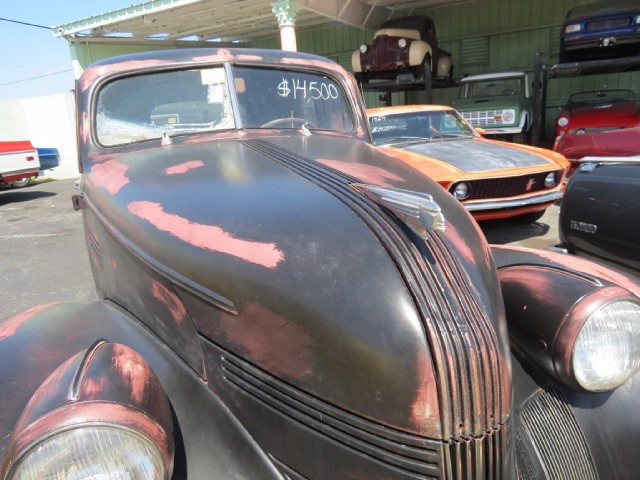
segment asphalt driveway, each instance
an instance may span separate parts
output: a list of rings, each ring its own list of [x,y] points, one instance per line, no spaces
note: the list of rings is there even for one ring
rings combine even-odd
[[[6,317],[38,305],[59,301],[84,301],[97,298],[90,270],[82,226],[82,213],[73,209],[71,198],[76,192],[74,187],[75,179],[35,184],[21,189],[0,189],[0,222],[2,226],[0,237],[0,303],[5,311],[0,317]],[[553,205],[545,214],[540,221],[534,224],[522,224],[512,220],[482,222],[481,227],[490,243],[508,244],[545,249],[559,242],[557,231],[559,207]]]

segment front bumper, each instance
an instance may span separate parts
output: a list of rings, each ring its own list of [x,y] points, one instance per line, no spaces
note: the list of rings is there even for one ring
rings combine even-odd
[[[489,210],[493,210],[512,209],[522,207],[533,206],[539,204],[545,204],[552,203],[562,198],[564,191],[558,191],[548,192],[523,198],[505,200],[485,201],[475,201],[461,204],[470,212]]]

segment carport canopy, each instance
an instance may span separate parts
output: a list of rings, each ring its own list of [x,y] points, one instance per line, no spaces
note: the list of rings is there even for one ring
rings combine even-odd
[[[384,21],[392,17],[410,15],[417,9],[464,2],[469,0],[305,0],[298,2],[283,0],[151,0],[52,27],[53,36],[66,38],[71,43],[119,43],[152,44],[160,47],[182,45],[185,41],[194,46],[212,45],[223,46],[240,46],[254,40],[277,36],[280,28],[273,10],[295,4],[295,30],[304,30],[342,23],[362,28],[375,29]]]

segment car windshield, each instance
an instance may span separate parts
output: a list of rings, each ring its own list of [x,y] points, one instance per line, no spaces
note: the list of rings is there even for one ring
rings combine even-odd
[[[492,79],[462,82],[460,87],[459,94],[460,99],[496,97],[511,95],[522,95],[523,91],[523,81],[522,77],[511,77],[513,78]]]
[[[574,108],[584,106],[615,102],[635,102],[635,96],[632,90],[604,90],[600,91],[581,92],[571,95],[566,108]]]
[[[461,138],[468,138],[477,136],[474,129],[454,110],[438,110],[434,111],[418,111],[403,113],[392,113],[385,115],[369,115],[369,120],[374,146],[386,145]]]
[[[313,73],[285,71],[265,68],[232,67],[233,95],[223,66],[218,67],[170,71],[120,78],[105,85],[98,94],[96,121],[96,130],[99,143],[104,146],[120,145],[170,136],[242,128],[300,128],[331,130],[350,132],[354,130],[354,121],[346,95],[338,83],[329,77]],[[237,98],[237,106],[233,106],[233,100]]]

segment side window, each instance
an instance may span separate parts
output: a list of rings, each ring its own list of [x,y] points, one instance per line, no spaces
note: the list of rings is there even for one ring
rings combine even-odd
[[[134,76],[114,80],[103,87],[98,96],[95,126],[98,140],[101,145],[108,146],[120,145],[160,138],[165,134],[169,136],[234,128],[234,122],[223,67],[164,72]]]

